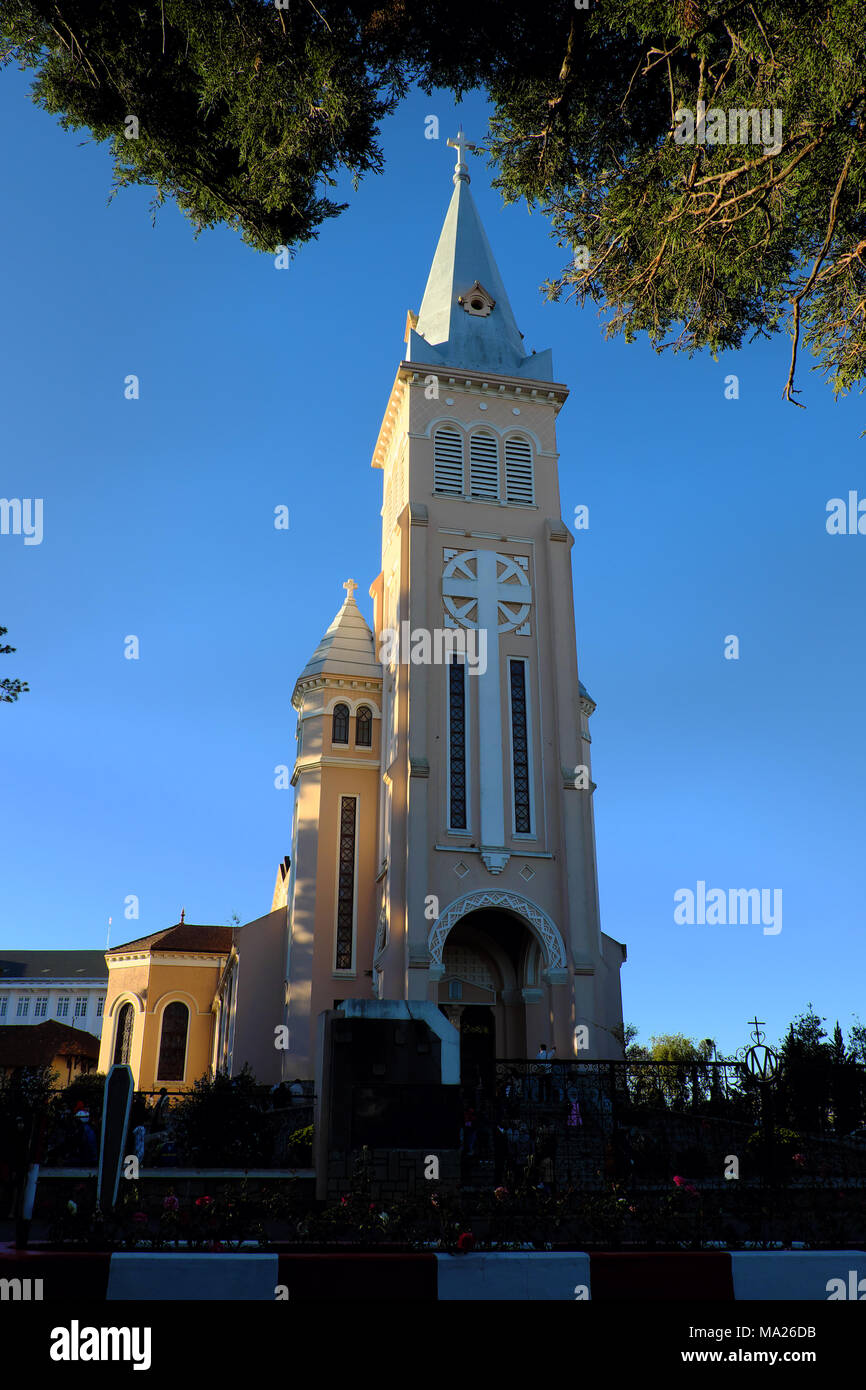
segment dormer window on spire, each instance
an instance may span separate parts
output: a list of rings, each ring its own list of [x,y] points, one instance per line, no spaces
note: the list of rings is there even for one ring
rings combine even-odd
[[[478,317],[488,317],[495,305],[495,300],[476,279],[471,290],[465,295],[458,295],[458,302],[465,312]]]

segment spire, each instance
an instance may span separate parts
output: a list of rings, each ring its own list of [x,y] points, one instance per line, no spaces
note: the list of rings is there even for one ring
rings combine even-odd
[[[418,317],[408,334],[408,360],[463,369],[470,369],[548,380],[553,380],[551,353],[527,355],[499,271],[469,187],[470,179],[465,152],[479,149],[467,141],[461,127],[456,138],[446,142],[458,152],[453,178],[454,190],[438,242]]]
[[[347,592],[344,602],[301,673],[299,681],[311,676],[328,674],[360,678],[381,678],[382,669],[375,652],[373,635],[358,607],[354,595],[357,584],[352,578],[343,585]]]

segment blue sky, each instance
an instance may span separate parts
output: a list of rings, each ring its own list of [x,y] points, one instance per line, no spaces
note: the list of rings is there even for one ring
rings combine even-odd
[[[443,143],[461,118],[471,138],[484,138],[484,102],[415,95],[382,128],[387,166],[284,272],[224,229],[200,236],[168,205],[151,227],[148,190],[124,191],[109,205],[109,155],[29,104],[24,77],[8,70],[0,80],[0,173],[5,191],[2,496],[44,498],[43,544],[0,536],[0,619],[17,649],[2,672],[29,679],[32,693],[0,710],[4,804],[0,946],[94,948],[132,938],[178,921],[249,920],[268,910],[277,863],[290,848],[291,793],[274,789],[274,767],[294,758],[293,681],[343,598],[342,580],[353,574],[368,619],[367,587],[379,569],[381,475],[368,462],[402,348],[406,309],[417,309],[451,190],[452,153]],[[502,204],[477,160],[472,185],[528,348],[553,347],[556,378],[572,388],[559,422],[563,518],[585,503],[591,519],[573,549],[580,675],[599,705],[592,722],[602,926],[630,950],[622,975],[625,1016],[648,1035],[675,1030],[737,1048],[756,1009],[774,1038],[810,1000],[831,1023],[865,1016],[864,979],[864,536],[827,536],[826,502],[865,486],[862,399],[836,402],[803,358],[804,412],[782,402],[789,344],[779,338],[722,358],[656,356],[646,343],[605,342],[594,309],[544,303],[537,287],[562,264],[542,217]],[[672,895],[703,880],[709,887],[782,889],[784,927],[676,925]],[[424,139],[425,115],[439,115],[442,139]],[[273,508],[290,507],[290,530],[273,530]],[[140,637],[140,660],[123,659],[126,635]],[[740,637],[740,660],[723,659],[726,635]],[[124,400],[124,378],[140,377],[140,400]],[[739,375],[740,399],[724,399],[725,376]],[[140,899],[139,920],[123,920],[129,894]]]

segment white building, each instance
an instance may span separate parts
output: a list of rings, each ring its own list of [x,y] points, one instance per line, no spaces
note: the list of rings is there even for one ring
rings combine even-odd
[[[47,950],[25,951],[5,949],[0,951],[0,1025],[37,1025],[51,1019],[100,1037],[108,977],[104,953],[98,950]]]

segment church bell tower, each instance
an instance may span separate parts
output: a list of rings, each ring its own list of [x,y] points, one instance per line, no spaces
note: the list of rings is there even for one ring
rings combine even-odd
[[[470,190],[466,138],[459,132],[451,198],[418,313],[407,315],[405,356],[399,365],[371,463],[383,472],[381,572],[369,591],[374,603],[372,631],[354,600],[354,586],[294,688],[302,740],[295,768],[296,805],[288,912],[287,1014],[292,1042],[287,1074],[310,1074],[318,1015],[342,1000],[417,1001],[439,1006],[461,1034],[461,1054],[484,1066],[496,1058],[534,1058],[542,1042],[561,1059],[620,1058],[622,945],[602,933],[599,918],[589,723],[595,705],[578,679],[570,550],[574,539],[561,518],[555,421],[569,393],[554,377],[551,352],[527,353]]]
[[[497,1057],[534,1057],[541,1041],[556,1046],[558,1057],[618,1057],[623,1049],[611,1029],[622,1023],[619,971],[626,949],[600,932],[588,722],[595,705],[578,680],[570,554],[573,538],[561,519],[555,422],[569,392],[554,379],[551,352],[527,354],[471,192],[463,132],[447,143],[457,149],[454,188],[418,314],[408,314],[405,358],[398,369],[372,462],[383,470],[382,573],[373,587],[377,644],[383,664],[382,741],[374,988],[379,998],[437,1001],[459,1027],[469,1009],[493,1019]]]

